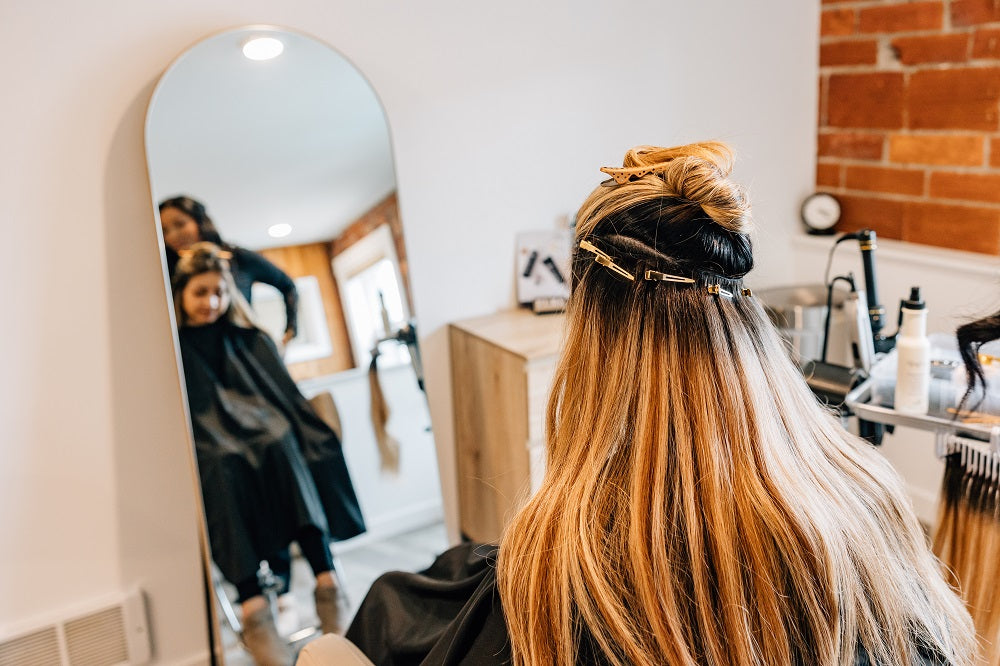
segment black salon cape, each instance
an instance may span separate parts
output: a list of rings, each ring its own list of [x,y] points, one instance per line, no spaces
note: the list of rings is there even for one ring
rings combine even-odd
[[[496,546],[461,544],[445,552],[427,569],[419,573],[390,572],[375,580],[345,636],[378,666],[453,666],[486,666],[510,663],[509,641],[496,584]]]
[[[489,666],[511,664],[509,637],[496,584],[496,546],[465,543],[452,548],[443,554],[426,570],[419,573],[389,572],[375,581],[346,634],[347,638],[378,666]],[[585,631],[580,641],[577,663],[595,666],[609,663]],[[948,661],[917,644],[917,659],[912,666],[948,666]],[[866,651],[859,642],[853,666],[873,666]]]
[[[224,319],[207,326],[180,328],[179,336],[204,504],[213,558],[227,580],[237,584],[255,575],[261,561],[285,548],[301,527],[315,526],[339,541],[366,531],[362,515],[343,455],[341,444],[335,433],[316,414],[290,377],[271,338],[257,329],[243,329]]]

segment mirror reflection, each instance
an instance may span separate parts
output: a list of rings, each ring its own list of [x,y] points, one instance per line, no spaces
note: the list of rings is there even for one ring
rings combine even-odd
[[[329,47],[298,34],[270,28],[247,28],[223,33],[199,43],[176,61],[159,83],[148,112],[146,141],[152,193],[157,205],[194,440],[227,660],[286,663],[300,639],[344,626],[372,580],[385,569],[419,570],[446,546],[436,461],[421,372],[388,124],[374,91],[357,69]]]

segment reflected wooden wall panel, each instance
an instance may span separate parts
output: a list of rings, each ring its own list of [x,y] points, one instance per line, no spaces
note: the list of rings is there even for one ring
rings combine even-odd
[[[315,276],[319,282],[332,348],[331,356],[289,365],[289,372],[296,381],[300,381],[332,374],[354,367],[351,345],[339,294],[332,270],[329,242],[316,243],[261,250],[260,253],[294,279],[309,275]]]

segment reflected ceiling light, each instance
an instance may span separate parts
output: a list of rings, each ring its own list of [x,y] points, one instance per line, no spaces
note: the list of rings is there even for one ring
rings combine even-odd
[[[282,53],[284,47],[281,41],[273,37],[258,37],[247,40],[243,45],[242,50],[244,55],[249,59],[257,61],[268,60],[276,57]]]
[[[268,234],[274,238],[281,238],[289,235],[292,230],[292,226],[285,223],[279,223],[281,224],[276,224],[268,228]]]

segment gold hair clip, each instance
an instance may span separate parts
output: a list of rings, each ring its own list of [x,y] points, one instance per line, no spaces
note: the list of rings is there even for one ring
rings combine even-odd
[[[695,279],[669,274],[668,274],[653,270],[646,270],[644,276],[644,280],[651,280],[673,282],[692,284],[696,283]]]
[[[611,176],[615,183],[619,185],[624,184],[633,180],[637,180],[648,175],[665,170],[670,165],[670,160],[666,161],[644,166],[636,167],[602,167],[600,171]],[[601,184],[609,183],[608,180]]]
[[[713,285],[707,285],[707,292],[712,295],[722,295],[732,299],[733,295],[730,291],[722,288],[720,284],[715,284]]]
[[[594,254],[597,263],[610,269],[619,275],[632,281],[636,280],[634,276],[619,265],[615,264],[611,257],[586,240],[579,241],[579,248],[590,252]]]

